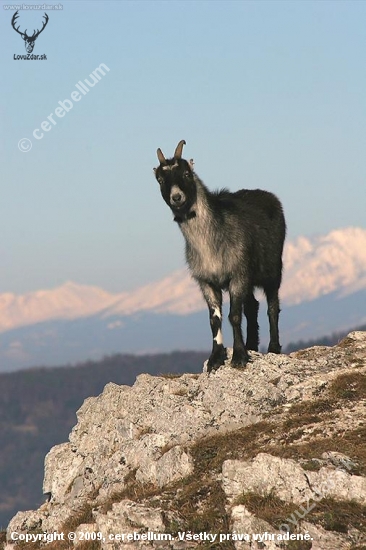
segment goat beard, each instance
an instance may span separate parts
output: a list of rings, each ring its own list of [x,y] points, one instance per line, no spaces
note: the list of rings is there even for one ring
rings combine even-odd
[[[174,220],[174,221],[178,223],[182,223],[185,221],[192,219],[196,217],[196,213],[194,210],[190,210],[192,211],[189,211],[185,214],[181,214],[175,215]]]

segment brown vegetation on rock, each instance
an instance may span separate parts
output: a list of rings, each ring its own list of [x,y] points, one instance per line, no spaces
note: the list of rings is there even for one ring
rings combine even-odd
[[[252,354],[252,361],[245,370],[232,369],[227,364],[212,374],[192,375],[170,378],[141,375],[132,388],[108,384],[102,395],[87,400],[78,412],[78,422],[70,436],[70,441],[51,450],[46,460],[44,490],[52,494],[51,500],[36,511],[18,513],[9,524],[8,531],[30,532],[39,529],[48,531],[75,530],[86,524],[94,531],[109,529],[115,532],[159,530],[174,535],[175,540],[158,543],[135,542],[125,548],[192,548],[239,549],[260,548],[243,541],[204,542],[178,541],[176,534],[183,531],[219,533],[246,532],[257,529],[279,534],[286,523],[292,533],[309,531],[313,541],[263,542],[263,549],[288,548],[294,550],[359,550],[366,546],[366,333],[355,332],[333,348],[313,348],[285,356]],[[98,543],[92,541],[77,548],[99,549]],[[101,542],[100,549],[112,550],[112,544]]]

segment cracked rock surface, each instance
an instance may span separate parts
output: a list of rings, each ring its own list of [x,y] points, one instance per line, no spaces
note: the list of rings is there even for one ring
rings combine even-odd
[[[35,511],[18,512],[8,525],[8,549],[16,548],[10,541],[10,532],[49,532],[65,530],[73,517],[73,530],[89,528],[93,531],[125,532],[135,529],[142,533],[147,531],[168,532],[182,520],[179,514],[159,505],[159,490],[161,495],[170,487],[194,478],[196,465],[191,449],[207,438],[220,437],[264,421],[273,423],[273,442],[286,449],[299,439],[304,444],[318,437],[326,437],[341,431],[361,429],[365,421],[365,399],[350,397],[338,405],[333,398],[331,415],[326,411],[320,420],[306,422],[299,433],[289,428],[280,434],[275,431],[280,424],[291,420],[292,407],[326,400],[330,388],[340,376],[357,375],[361,381],[366,374],[366,333],[354,332],[334,348],[316,347],[287,355],[251,353],[251,362],[242,370],[230,368],[229,361],[215,372],[198,375],[186,374],[175,378],[140,375],[132,387],[108,384],[101,395],[87,399],[77,413],[77,422],[66,443],[53,447],[46,456],[43,492],[51,494],[51,499]],[[254,514],[243,504],[237,503],[238,497],[246,490],[263,496],[273,494],[285,502],[300,505],[320,496],[366,505],[366,477],[354,469],[361,467],[355,458],[327,448],[319,455],[313,471],[307,470],[301,460],[274,456],[259,447],[254,455],[244,460],[227,457],[222,463],[220,475],[211,475],[219,480],[225,499],[229,531],[259,532],[266,530],[276,533],[276,526]],[[324,531],[323,526],[312,523],[306,529],[314,534],[313,549],[330,550],[335,547],[352,549],[353,540],[357,540],[349,535]],[[99,548],[192,548],[201,544],[177,540],[160,542],[144,541],[112,544],[108,540],[101,543]],[[139,489],[148,488],[152,491],[134,499],[134,493],[126,494],[132,480]],[[255,544],[235,541],[228,548],[256,548]],[[278,548],[269,542],[260,548]],[[294,434],[292,442],[287,439],[290,432]],[[88,507],[89,517],[82,517]],[[315,540],[323,540],[321,548]]]

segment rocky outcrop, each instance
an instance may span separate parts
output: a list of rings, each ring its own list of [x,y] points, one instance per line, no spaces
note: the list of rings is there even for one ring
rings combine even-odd
[[[133,387],[108,384],[101,395],[86,400],[77,414],[77,422],[67,442],[52,448],[46,457],[43,492],[50,498],[37,510],[17,513],[7,528],[8,549],[16,547],[10,533],[75,532],[77,545],[82,533],[102,533],[103,539],[93,541],[93,548],[192,548],[196,547],[262,549],[282,548],[291,542],[283,537],[285,533],[311,534],[301,542],[303,549],[356,548],[363,539],[362,522],[356,519],[366,513],[366,453],[364,449],[366,381],[366,333],[353,332],[335,348],[316,347],[286,356],[282,355],[251,353],[252,360],[244,370],[233,369],[227,364],[211,374],[166,377],[139,376]],[[354,518],[340,526],[327,524],[321,514],[322,507],[338,501],[339,506],[354,506]],[[262,535],[269,532],[276,540],[252,540],[253,535]],[[282,518],[270,511],[269,500],[276,511],[282,510]],[[249,536],[250,540],[238,540],[237,534]],[[267,499],[267,510],[258,505]],[[160,534],[168,536],[164,539],[153,539]]]
[[[323,467],[317,472],[304,470],[294,459],[283,459],[260,452],[252,461],[227,460],[223,463],[222,480],[224,491],[231,502],[243,492],[243,487],[248,491],[262,495],[274,494],[283,501],[300,505],[311,500],[317,500],[325,497],[356,502],[366,506],[366,477],[353,475],[331,466]]]

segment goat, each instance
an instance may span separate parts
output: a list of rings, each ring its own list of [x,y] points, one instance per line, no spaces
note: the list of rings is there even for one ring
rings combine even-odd
[[[160,165],[154,171],[163,198],[170,208],[185,238],[186,250],[186,259],[192,275],[199,285],[208,306],[214,347],[208,361],[208,372],[215,370],[227,359],[222,337],[222,290],[228,290],[230,297],[229,320],[233,330],[233,351],[231,367],[244,367],[249,359],[248,350],[258,351],[259,339],[258,313],[259,305],[253,293],[255,287],[262,288],[267,298],[270,333],[268,352],[281,353],[278,324],[280,310],[278,293],[282,276],[282,254],[286,231],[285,220],[281,203],[275,195],[263,190],[241,190],[232,193],[225,189],[211,193],[193,170],[193,160],[187,161],[181,158],[185,141],[181,140],[176,148],[173,158],[166,160],[160,148],[156,151]],[[243,310],[247,321],[247,339],[244,345],[241,324]]]

